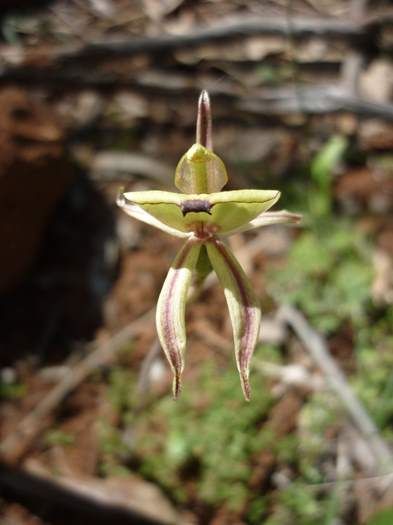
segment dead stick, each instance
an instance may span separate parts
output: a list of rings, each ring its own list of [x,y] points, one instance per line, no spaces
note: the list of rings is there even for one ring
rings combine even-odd
[[[150,373],[154,363],[160,354],[161,348],[158,338],[156,338],[152,344],[141,365],[137,385],[136,394],[135,413],[139,412],[144,408],[146,401],[146,397],[149,391],[150,383]]]
[[[57,53],[57,57],[61,59],[97,58],[101,57],[106,58],[110,56],[129,56],[135,54],[157,52],[161,53],[214,42],[226,41],[236,38],[243,38],[255,35],[281,35],[288,36],[289,32],[295,37],[315,36],[327,38],[333,36],[348,39],[354,39],[363,36],[381,26],[391,23],[392,11],[387,11],[383,16],[355,21],[336,18],[298,17],[293,17],[290,31],[285,17],[272,17],[254,18],[246,17],[235,22],[228,22],[205,28],[201,28],[189,33],[177,35],[165,35],[147,38],[135,38],[131,40],[111,42],[107,41],[91,43],[76,50],[62,50]]]
[[[49,519],[54,519],[56,523],[61,523],[105,525],[109,523],[113,525],[129,524],[152,525],[161,525],[168,524],[168,520],[163,515],[161,520],[147,514],[136,508],[127,507],[118,501],[111,501],[107,491],[105,498],[97,496],[97,490],[92,494],[86,486],[77,485],[74,480],[74,485],[65,482],[63,478],[54,479],[13,467],[0,462],[0,483],[2,499],[16,501],[22,504],[33,511],[35,515],[40,516],[44,515],[45,523]],[[0,520],[1,525],[8,525],[1,518]],[[68,521],[59,517],[69,517]]]
[[[106,342],[99,346],[71,368],[61,381],[45,396],[27,416],[23,418],[15,431],[4,439],[0,446],[0,455],[2,460],[8,462],[16,462],[25,454],[33,442],[48,426],[51,413],[55,411],[63,400],[67,396],[94,371],[99,367],[108,364],[113,361],[117,351],[142,329],[153,316],[153,309],[149,311],[122,329]]]
[[[342,65],[342,84],[349,94],[356,96],[359,96],[359,85],[360,77],[365,61],[365,56],[360,51],[360,49],[351,49],[347,54]],[[367,4],[367,0],[351,0],[349,8],[350,12],[350,19],[359,21],[363,19],[365,15]]]
[[[393,456],[391,451],[382,438],[374,422],[358,398],[350,387],[344,374],[337,364],[331,356],[326,342],[308,323],[302,313],[295,308],[289,305],[283,305],[279,310],[278,315],[280,319],[289,324],[303,343],[316,363],[324,374],[327,381],[332,389],[342,402],[351,417],[353,421],[364,437],[375,460],[377,465],[376,471],[382,474],[392,470],[393,464]]]
[[[391,26],[393,17],[392,9],[357,20],[334,18],[310,17],[292,17],[290,29],[285,17],[248,17],[238,18],[236,22],[226,22],[207,27],[202,27],[188,33],[175,35],[167,34],[154,37],[138,37],[131,39],[119,41],[102,40],[83,45],[55,48],[48,51],[26,49],[26,55],[31,59],[43,57],[57,61],[81,59],[109,59],[114,56],[131,56],[136,54],[156,52],[160,53],[199,46],[207,43],[220,42],[257,35],[278,35],[298,37],[316,36],[323,38],[335,37],[350,40],[358,39],[370,35],[374,35],[382,26]],[[20,54],[20,47],[16,51]],[[8,52],[13,50],[8,47]]]
[[[251,95],[246,98],[238,97],[236,93],[229,89],[224,90],[212,89],[211,93],[217,101],[221,98],[227,108],[234,112],[259,116],[285,117],[288,113],[323,114],[345,111],[367,117],[379,118],[389,122],[393,121],[393,104],[378,103],[350,94],[339,84],[330,84],[325,85],[286,87],[286,86],[273,89],[262,89],[255,95]],[[186,99],[197,96],[198,90],[190,86],[189,79],[185,76],[178,76],[169,86],[165,81],[166,75],[162,76],[159,80],[138,78],[134,75],[127,78],[116,74],[106,75],[80,68],[75,72],[60,71],[52,68],[35,68],[19,67],[0,71],[0,85],[15,84],[32,87],[39,86],[48,89],[67,89],[78,90],[92,88],[102,92],[116,92],[126,88],[130,91],[148,97],[166,98],[173,97]]]

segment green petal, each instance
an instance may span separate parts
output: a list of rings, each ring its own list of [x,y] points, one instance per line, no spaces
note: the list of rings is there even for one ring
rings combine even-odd
[[[257,216],[271,207],[280,198],[280,192],[273,190],[237,190],[206,194],[192,194],[188,195],[162,191],[129,192],[124,194],[125,201],[137,204],[144,210],[161,222],[174,229],[185,232],[192,230],[195,224],[202,223],[216,225],[218,234],[224,234],[248,223]],[[200,211],[186,211],[194,209],[192,203],[200,205]]]
[[[240,265],[228,247],[218,240],[214,239],[206,244],[209,258],[222,286],[223,286],[230,315],[233,331],[236,360],[240,376],[243,392],[246,400],[250,400],[249,369],[250,361],[258,338],[261,314],[257,298],[252,290],[252,286]]]
[[[210,221],[219,227],[218,233],[225,233],[246,224],[257,216],[271,207],[280,198],[280,192],[276,190],[234,190],[214,194],[210,196],[210,201],[213,206]]]
[[[185,308],[187,300],[187,296],[193,272],[200,252],[201,244],[189,239],[180,251],[171,266],[164,283],[158,300],[156,314],[156,325],[159,339],[174,374],[173,389],[174,398],[178,396],[181,385],[181,376],[184,366],[184,354],[186,346],[185,313]]]
[[[134,192],[128,192],[123,194],[127,206],[127,202],[139,205],[143,210],[171,228],[184,232],[188,231],[181,209],[181,204],[185,196],[178,193],[153,190],[148,191]]]
[[[123,195],[120,195],[117,200],[117,203],[120,208],[122,208],[125,213],[135,219],[148,224],[157,228],[165,232],[177,237],[184,238],[190,237],[191,233],[178,230],[178,229],[171,227],[166,224],[147,212],[140,206],[129,202],[127,204]]]
[[[226,234],[230,235],[234,233],[239,233],[250,230],[265,226],[280,224],[290,224],[295,225],[300,223],[302,219],[302,215],[300,214],[289,212],[285,210],[274,212],[264,212],[260,214],[254,219],[247,223],[239,227],[232,230],[227,231]]]
[[[178,163],[175,174],[175,186],[182,192],[188,194],[196,194],[217,192],[221,190],[228,180],[226,169],[222,160],[214,153],[202,145],[197,143],[192,146],[183,156]]]

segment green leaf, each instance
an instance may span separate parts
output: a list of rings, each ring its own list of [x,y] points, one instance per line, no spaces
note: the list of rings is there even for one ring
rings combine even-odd
[[[314,182],[315,188],[310,194],[310,210],[316,215],[323,215],[329,212],[331,207],[331,191],[332,173],[335,168],[342,157],[347,147],[347,139],[342,136],[338,135],[332,137],[316,156],[311,165],[311,176]]]
[[[330,139],[315,157],[311,166],[311,172],[313,180],[321,187],[324,187],[329,184],[329,179],[331,174],[342,157],[347,146],[347,139],[339,134],[330,138]]]

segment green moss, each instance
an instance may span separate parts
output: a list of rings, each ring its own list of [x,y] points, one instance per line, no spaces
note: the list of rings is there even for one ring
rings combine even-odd
[[[72,434],[63,431],[58,429],[51,429],[45,434],[44,439],[44,443],[48,446],[69,446],[74,444],[75,438]]]
[[[388,508],[390,509],[386,509],[379,512],[370,519],[367,523],[367,525],[391,525],[393,522],[393,508]]]
[[[130,408],[132,404],[134,385],[135,387],[135,379],[134,374],[127,369],[119,366],[118,366],[111,369],[109,376],[109,380],[108,397],[110,401],[119,414],[126,413]]]
[[[13,382],[1,381],[0,379],[0,400],[14,400],[23,398],[26,394],[26,385],[17,381]]]
[[[356,328],[365,322],[370,304],[370,289],[372,277],[371,263],[366,239],[362,236],[348,223],[336,220],[321,230],[317,228],[306,231],[298,238],[291,251],[285,267],[270,273],[270,292],[281,302],[290,302],[298,305],[310,319],[311,323],[318,329],[326,333],[336,331],[345,321],[351,321]]]
[[[198,381],[198,391],[186,387],[177,403],[167,398],[160,401],[150,414],[141,416],[141,438],[136,447],[135,452],[142,464],[141,468],[144,474],[158,482],[182,501],[185,497],[184,490],[179,490],[188,479],[195,480],[199,498],[206,503],[213,505],[225,502],[230,509],[239,510],[245,505],[248,495],[247,484],[252,472],[251,456],[263,447],[270,438],[259,425],[270,406],[271,400],[266,388],[254,388],[253,403],[245,403],[242,397],[237,376],[232,369],[219,371],[206,364]]]

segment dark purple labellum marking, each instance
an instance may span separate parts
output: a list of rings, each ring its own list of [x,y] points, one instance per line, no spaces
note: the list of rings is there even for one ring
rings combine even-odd
[[[192,199],[183,201],[180,205],[183,216],[190,212],[205,212],[211,215],[211,209],[212,205],[209,201],[201,199]]]

